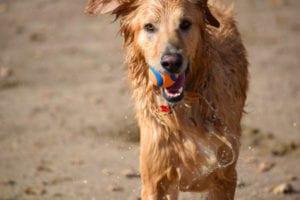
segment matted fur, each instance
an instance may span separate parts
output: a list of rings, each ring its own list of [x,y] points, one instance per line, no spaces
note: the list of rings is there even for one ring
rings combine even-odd
[[[126,61],[128,68],[129,80],[133,93],[133,98],[135,102],[136,113],[141,133],[140,169],[143,186],[142,200],[159,199],[177,199],[179,190],[184,191],[208,191],[208,200],[219,200],[234,199],[235,188],[237,179],[235,167],[239,152],[241,128],[240,124],[248,85],[247,75],[248,77],[246,53],[238,32],[231,9],[224,9],[217,5],[207,6],[207,0],[90,0],[86,9],[87,13],[99,15],[109,13],[115,14],[120,18],[121,26],[120,31],[124,38],[124,46],[127,52]],[[170,114],[163,114],[158,111],[159,106],[165,104],[159,89],[154,87],[148,80],[149,61],[160,59],[159,54],[164,43],[170,40],[175,41],[182,46],[183,52],[189,60],[190,70],[185,83],[185,99],[175,106]],[[171,24],[169,20],[176,20],[172,13],[172,12],[191,12],[191,16],[195,16],[193,23],[198,27],[192,29],[196,35],[194,43],[181,41],[171,28],[169,33],[156,40],[154,45],[141,38],[142,30],[141,18],[147,18],[149,11],[158,18],[160,26]],[[165,34],[160,32],[156,34]]]

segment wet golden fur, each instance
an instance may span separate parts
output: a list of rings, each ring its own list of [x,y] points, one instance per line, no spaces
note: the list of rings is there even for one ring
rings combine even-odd
[[[211,12],[220,23],[220,28],[212,27],[207,13],[206,0],[90,0],[86,9],[87,13],[99,15],[109,13],[115,14],[120,18],[121,26],[120,31],[124,38],[124,45],[127,51],[126,61],[128,68],[129,80],[132,88],[138,122],[140,127],[141,137],[140,168],[143,187],[142,200],[177,199],[179,191],[208,191],[208,200],[228,200],[234,198],[237,177],[235,167],[239,152],[241,128],[240,121],[242,116],[248,83],[247,78],[247,64],[246,53],[238,32],[231,9],[224,9],[216,5],[208,7]],[[159,89],[153,86],[148,79],[148,71],[149,65],[158,65],[163,49],[170,43],[179,46],[184,56],[190,63],[190,70],[185,83],[185,99],[179,103],[174,108],[171,114],[163,114],[158,111],[159,106],[165,104]],[[183,17],[191,20],[193,26],[188,34],[178,33],[178,23]],[[155,35],[149,36],[143,29],[144,24],[149,22],[153,23],[161,29]]]

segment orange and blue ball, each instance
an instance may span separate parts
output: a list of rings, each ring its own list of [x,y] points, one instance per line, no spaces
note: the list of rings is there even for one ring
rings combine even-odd
[[[167,88],[173,86],[179,76],[179,74],[168,74],[162,73],[156,70],[151,66],[150,65],[149,72],[149,78],[152,83],[156,86],[163,88]]]

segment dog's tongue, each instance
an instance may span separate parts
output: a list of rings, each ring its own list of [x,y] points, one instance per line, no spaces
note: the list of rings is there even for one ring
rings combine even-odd
[[[185,80],[185,73],[182,73],[177,79],[176,81],[171,87],[167,88],[168,92],[173,93],[177,93],[181,87],[183,87]]]

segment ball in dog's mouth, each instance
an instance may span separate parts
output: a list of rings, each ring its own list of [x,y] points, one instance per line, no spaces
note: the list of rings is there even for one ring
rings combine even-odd
[[[166,88],[162,88],[162,95],[165,100],[171,103],[175,103],[181,101],[184,97],[184,88],[185,78],[186,74],[185,73],[181,73],[183,74],[180,74],[175,83],[170,87]]]

